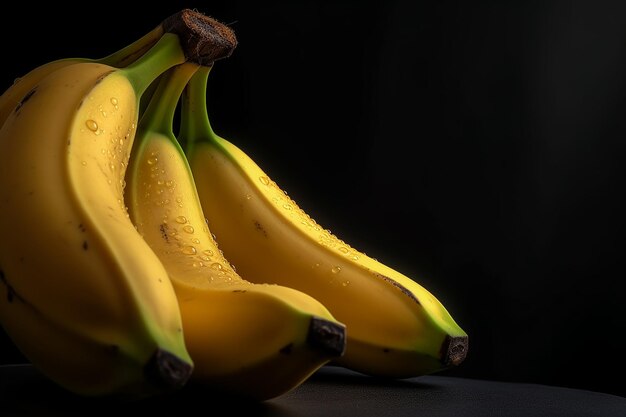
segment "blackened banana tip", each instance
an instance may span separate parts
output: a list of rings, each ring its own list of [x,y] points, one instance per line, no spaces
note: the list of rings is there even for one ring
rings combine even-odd
[[[447,335],[443,343],[441,349],[441,362],[447,367],[460,365],[465,360],[468,349],[468,336],[458,336],[452,337]]]
[[[183,387],[189,379],[193,370],[193,365],[188,362],[183,360],[171,353],[161,349],[157,349],[146,365],[144,371],[148,380],[152,381],[155,385],[169,389],[178,389]]]
[[[312,317],[310,323],[307,338],[307,343],[312,347],[320,350],[332,357],[339,357],[344,354],[346,346],[346,327],[341,324],[317,317]]]

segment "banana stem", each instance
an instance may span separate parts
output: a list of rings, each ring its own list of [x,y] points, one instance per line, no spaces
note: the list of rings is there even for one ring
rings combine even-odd
[[[161,24],[132,43],[117,51],[109,55],[96,60],[94,62],[116,67],[124,67],[135,61],[148,50],[160,39],[164,32],[163,25]]]
[[[186,144],[186,153],[190,154],[195,143],[207,140],[212,140],[215,136],[208,117],[207,104],[207,91],[208,77],[212,67],[210,66],[201,66],[191,79],[187,85],[182,98],[181,127],[180,133],[178,138],[180,142]]]
[[[140,97],[147,88],[158,76],[172,67],[186,61],[185,53],[182,48],[177,35],[170,33],[165,33],[154,46],[136,61],[123,70],[133,86],[137,95]]]
[[[168,136],[173,136],[173,125],[174,115],[177,107],[178,101],[186,85],[200,66],[192,62],[187,62],[178,65],[164,74],[159,82],[156,90],[153,95],[139,124],[139,130],[144,131],[152,131],[161,133]]]
[[[237,44],[236,36],[230,28],[214,19],[190,9],[183,9],[164,20],[155,28],[131,44],[108,56],[95,60],[100,63],[116,67],[125,67],[134,62],[159,40],[164,33],[172,33],[179,36],[179,40],[189,60],[195,61],[202,65],[210,65],[216,60],[230,56]]]

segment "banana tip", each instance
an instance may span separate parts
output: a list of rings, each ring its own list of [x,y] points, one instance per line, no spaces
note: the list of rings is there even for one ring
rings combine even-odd
[[[441,357],[444,365],[449,367],[452,366],[458,366],[465,360],[468,348],[468,336],[451,336],[447,335],[443,343],[441,349],[442,353]]]
[[[317,317],[313,317],[310,322],[307,339],[307,343],[311,346],[322,351],[331,357],[339,357],[344,354],[346,346],[346,328],[341,324]]]
[[[183,387],[189,379],[192,373],[193,365],[186,361],[171,353],[158,348],[146,365],[144,371],[148,379],[157,385],[166,389],[177,389]]]

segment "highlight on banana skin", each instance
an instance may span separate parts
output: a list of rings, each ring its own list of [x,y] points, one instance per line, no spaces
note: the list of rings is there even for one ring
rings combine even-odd
[[[162,20],[125,47],[101,58],[65,57],[41,65],[20,76],[0,97],[0,234],[14,237],[0,244],[0,325],[29,362],[57,385],[80,396],[140,399],[189,387],[263,402],[294,390],[324,365],[340,366],[367,375],[394,379],[418,377],[459,366],[466,359],[469,337],[435,295],[412,278],[354,248],[314,220],[271,178],[270,173],[244,151],[245,143],[221,137],[214,131],[206,108],[221,105],[211,101],[207,86],[211,70],[235,51],[238,42],[233,29],[197,10],[184,9]],[[173,129],[179,111],[180,129]],[[32,247],[47,247],[47,251],[33,251]],[[33,233],[22,233],[25,224]]]

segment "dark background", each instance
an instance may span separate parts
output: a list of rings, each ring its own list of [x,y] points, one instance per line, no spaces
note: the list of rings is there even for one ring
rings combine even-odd
[[[152,5],[147,8],[101,4],[70,15],[57,3],[49,9],[29,4],[5,6],[5,22],[16,22],[0,28],[3,39],[2,82],[5,87],[32,67],[61,57],[101,57],[143,35],[165,17],[185,7],[195,8],[232,26],[240,42],[232,57],[216,64],[210,79],[209,111],[215,131],[246,150],[313,218],[349,243],[419,281],[442,301],[471,337],[467,361],[444,375],[556,385],[601,391],[626,396],[624,348],[626,344],[624,209],[626,116],[626,1],[443,1],[393,0],[378,3],[354,1],[244,2],[229,0]],[[0,360],[4,363],[21,362],[20,354],[2,334]]]

